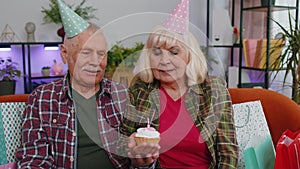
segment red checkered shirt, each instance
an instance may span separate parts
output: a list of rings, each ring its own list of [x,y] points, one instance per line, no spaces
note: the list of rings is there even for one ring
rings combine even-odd
[[[22,143],[17,152],[18,168],[76,168],[77,154],[77,120],[74,102],[70,93],[68,75],[66,75],[63,79],[51,82],[51,83],[40,86],[33,91],[30,96],[24,113],[22,125]],[[119,135],[119,126],[123,117],[124,112],[123,111],[127,101],[127,89],[121,85],[115,83],[105,78],[101,82],[101,93],[97,100],[97,105],[98,123],[101,140],[108,157],[112,163],[116,168],[129,168],[128,161],[123,161],[114,154],[116,142]]]

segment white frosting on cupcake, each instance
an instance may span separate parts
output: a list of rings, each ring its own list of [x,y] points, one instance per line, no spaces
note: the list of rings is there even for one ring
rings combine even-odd
[[[160,133],[159,132],[154,129],[156,128],[150,127],[144,127],[146,128],[141,128],[137,129],[137,132],[135,136],[138,137],[153,138],[158,138],[160,137]]]

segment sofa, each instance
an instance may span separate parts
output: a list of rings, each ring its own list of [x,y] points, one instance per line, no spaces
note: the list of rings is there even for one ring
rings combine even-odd
[[[289,98],[277,92],[265,89],[249,88],[229,88],[229,90],[233,104],[243,103],[246,102],[260,100],[266,119],[271,135],[274,147],[277,144],[278,140],[283,132],[287,129],[289,129],[293,131],[300,130],[300,106],[293,101]],[[27,102],[29,94],[18,94],[16,95],[12,95],[0,96],[0,104],[6,102]],[[15,151],[14,149],[10,151]],[[8,162],[13,162],[12,160]],[[10,153],[16,153],[12,152]]]
[[[17,94],[15,95],[8,95],[0,96],[0,103],[7,102],[27,102],[29,94]]]
[[[265,89],[253,88],[229,88],[229,90],[233,104],[259,100],[261,101],[262,105],[271,134],[274,145],[275,145],[283,132],[287,129],[289,129],[293,131],[300,130],[300,106],[298,105],[288,97],[277,92]],[[16,95],[10,95],[0,96],[0,102],[26,102],[28,98],[29,94],[18,94]]]
[[[28,94],[20,94],[16,95],[10,95],[0,96],[0,151],[0,168],[15,168],[15,157],[16,151],[20,143],[21,134],[20,130],[22,122],[22,118],[25,107],[25,102],[27,102],[28,98]]]

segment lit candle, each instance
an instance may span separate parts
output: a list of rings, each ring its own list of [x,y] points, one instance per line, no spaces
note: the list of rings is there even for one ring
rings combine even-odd
[[[150,121],[148,117],[147,120],[147,128],[150,128]]]

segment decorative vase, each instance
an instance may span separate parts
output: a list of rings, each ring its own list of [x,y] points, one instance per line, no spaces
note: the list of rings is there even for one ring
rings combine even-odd
[[[15,94],[16,81],[14,80],[10,81],[0,81],[0,90],[1,88],[0,92],[0,96],[6,95]]]
[[[55,63],[51,66],[51,70],[52,74],[57,75],[62,75],[63,73],[63,69],[64,71],[63,65],[61,63],[57,63],[57,62],[54,58],[53,62]]]
[[[41,72],[43,76],[49,76],[50,74],[50,68],[48,69],[42,69]]]
[[[58,37],[59,35],[62,39],[62,41],[64,41],[65,31],[64,32],[64,27],[63,26],[57,30]]]

